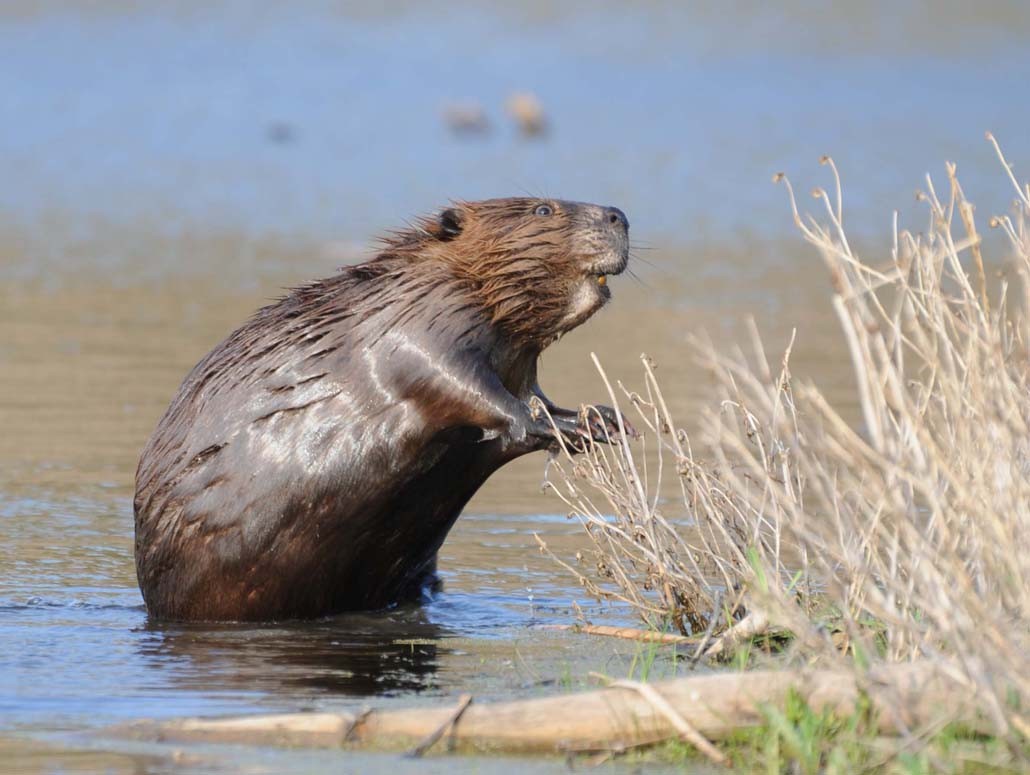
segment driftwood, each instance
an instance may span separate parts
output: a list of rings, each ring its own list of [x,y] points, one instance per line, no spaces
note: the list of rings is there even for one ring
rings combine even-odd
[[[544,629],[565,630],[579,633],[655,643],[668,644],[687,644],[697,646],[692,660],[696,661],[702,658],[713,659],[725,659],[731,654],[733,648],[747,640],[770,632],[770,620],[763,612],[753,611],[717,637],[711,638],[712,632],[711,628],[702,636],[688,636],[634,628],[603,625],[577,624],[567,625],[545,625]]]
[[[743,619],[728,629],[713,641],[703,652],[699,651],[704,658],[714,659],[728,656],[734,647],[747,640],[769,632],[770,622],[768,616],[760,611],[751,611]]]
[[[606,625],[576,624],[555,624],[551,625],[543,625],[540,629],[555,630],[563,630],[586,634],[619,638],[623,639],[664,644],[698,644],[701,639],[697,637],[625,627],[617,627]]]
[[[844,715],[853,710],[862,690],[867,694],[877,715],[880,730],[887,734],[945,720],[976,721],[976,706],[960,684],[948,678],[948,665],[927,662],[880,667],[870,672],[861,689],[851,672],[816,670],[709,674],[653,683],[651,687],[668,707],[656,708],[653,698],[615,687],[590,692],[491,704],[468,705],[457,719],[453,706],[344,713],[303,713],[214,719],[194,718],[167,722],[141,721],[115,728],[112,733],[137,739],[318,747],[365,746],[404,749],[445,727],[458,749],[517,752],[596,751],[650,744],[682,735],[682,724],[670,722],[669,707],[692,729],[709,740],[722,738],[736,730],[761,723],[763,705],[782,706],[789,691],[794,688],[815,709],[832,709]]]

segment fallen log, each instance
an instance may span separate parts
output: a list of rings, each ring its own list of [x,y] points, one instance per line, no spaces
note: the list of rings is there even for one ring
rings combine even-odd
[[[365,747],[405,749],[446,727],[449,741],[461,750],[524,752],[594,751],[645,745],[681,735],[670,717],[640,693],[614,687],[595,691],[500,703],[467,705],[458,717],[454,707],[369,711],[358,713],[304,713],[223,718],[193,718],[171,721],[142,721],[113,728],[113,734],[144,740],[322,747]],[[959,683],[947,677],[947,665],[924,662],[880,667],[870,671],[860,687],[853,673],[827,670],[763,671],[701,675],[652,683],[651,687],[694,731],[708,739],[720,739],[741,728],[761,723],[763,705],[781,706],[793,688],[816,710],[831,709],[840,714],[852,713],[863,690],[873,705],[881,732],[888,734],[946,720],[976,722],[976,705]]]
[[[553,630],[562,630],[585,634],[612,637],[643,642],[666,644],[697,644],[701,641],[700,637],[682,635],[634,628],[603,625],[579,624],[551,624],[541,626],[540,629]]]

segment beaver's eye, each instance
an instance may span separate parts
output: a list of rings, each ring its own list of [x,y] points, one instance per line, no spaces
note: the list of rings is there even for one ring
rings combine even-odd
[[[546,204],[542,204],[535,208],[534,214],[538,216],[549,216],[553,214],[553,210],[552,207]]]

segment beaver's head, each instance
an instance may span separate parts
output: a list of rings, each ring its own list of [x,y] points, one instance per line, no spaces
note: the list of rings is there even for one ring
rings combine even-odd
[[[519,344],[542,349],[566,332],[584,322],[611,298],[606,276],[624,271],[628,261],[628,220],[620,209],[585,203],[535,198],[507,198],[472,202],[458,202],[433,217],[420,220],[418,229],[399,236],[390,246],[394,251],[410,253],[443,264],[463,281],[488,312],[495,324]]]

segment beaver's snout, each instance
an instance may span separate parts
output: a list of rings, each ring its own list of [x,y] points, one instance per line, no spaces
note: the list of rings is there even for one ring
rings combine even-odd
[[[617,239],[628,237],[629,223],[628,218],[622,210],[616,207],[576,203],[581,210],[580,223],[590,229],[594,229],[607,236],[613,236]]]
[[[624,212],[617,207],[609,206],[604,209],[605,219],[610,226],[628,233],[629,227],[628,219]]]
[[[591,258],[585,267],[588,274],[603,276],[620,274],[626,267],[629,259],[628,218],[622,210],[613,206],[582,205],[585,217],[579,222],[584,226],[580,238],[585,253]]]

